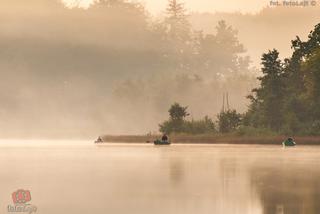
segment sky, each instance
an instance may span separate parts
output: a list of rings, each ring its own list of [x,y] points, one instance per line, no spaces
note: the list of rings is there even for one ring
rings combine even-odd
[[[232,12],[253,13],[257,12],[264,7],[268,6],[270,0],[229,0],[225,1],[221,0],[183,0],[187,7],[189,11],[210,12]],[[151,13],[156,15],[160,13],[165,9],[168,0],[135,0],[139,2],[142,2]],[[62,0],[65,4],[69,6],[73,6],[78,4],[83,7],[88,7],[96,0]]]

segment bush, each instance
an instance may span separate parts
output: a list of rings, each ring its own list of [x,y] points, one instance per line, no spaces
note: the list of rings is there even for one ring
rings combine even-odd
[[[170,119],[159,125],[160,127],[160,132],[163,133],[169,134],[174,133],[197,134],[202,134],[213,133],[216,131],[214,121],[207,116],[200,120],[193,120],[189,121],[183,120],[178,120],[180,121]]]
[[[203,118],[205,119],[198,120],[186,121],[184,125],[184,133],[195,134],[202,134],[213,133],[216,131],[214,121],[207,116]]]
[[[237,113],[236,110],[227,110],[229,111],[222,112],[218,115],[218,119],[219,131],[222,133],[229,133],[234,131],[240,126],[241,120],[241,114]]]

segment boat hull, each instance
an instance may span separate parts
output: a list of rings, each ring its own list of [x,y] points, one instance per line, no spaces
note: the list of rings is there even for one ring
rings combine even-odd
[[[284,146],[289,147],[293,147],[297,145],[295,144],[289,144],[283,143]]]
[[[172,144],[168,141],[165,141],[157,140],[155,142],[154,140],[154,145],[169,145]]]
[[[289,141],[287,140],[283,142],[282,145],[287,147],[291,147],[296,146],[296,143],[293,141]]]

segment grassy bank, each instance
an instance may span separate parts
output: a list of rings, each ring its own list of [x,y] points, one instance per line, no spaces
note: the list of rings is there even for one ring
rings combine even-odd
[[[278,145],[288,137],[284,136],[244,136],[222,135],[172,135],[169,140],[173,143],[191,143],[198,144],[196,143],[209,144],[263,144]],[[140,143],[152,142],[156,139],[162,137],[155,135],[123,135],[119,136],[105,135],[103,138],[104,142]],[[320,145],[320,136],[300,136],[294,137],[295,141],[300,145]]]

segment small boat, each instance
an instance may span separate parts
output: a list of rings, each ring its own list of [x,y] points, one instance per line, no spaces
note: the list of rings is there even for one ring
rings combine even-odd
[[[283,142],[282,143],[283,146],[296,146],[296,144],[293,139],[294,138],[289,138]]]
[[[170,141],[163,141],[158,139],[154,141],[154,145],[170,145],[171,144]]]
[[[103,143],[103,141],[101,137],[99,136],[97,140],[94,141],[95,144],[99,143]]]

